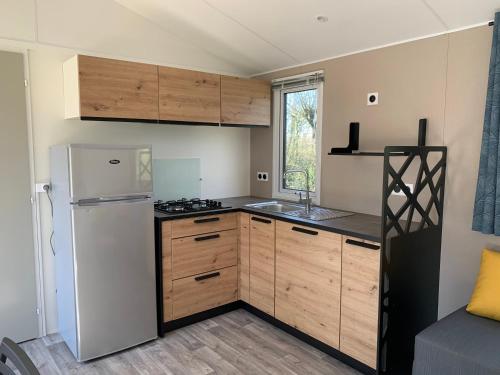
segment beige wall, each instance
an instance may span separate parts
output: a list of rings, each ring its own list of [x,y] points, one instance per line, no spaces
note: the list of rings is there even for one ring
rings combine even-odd
[[[479,157],[492,29],[485,26],[322,62],[265,75],[264,78],[277,78],[322,69],[325,73],[323,108],[322,166],[321,183],[321,205],[374,214],[381,214],[382,158],[373,157],[327,156],[330,147],[344,147],[347,143],[349,122],[360,121],[360,148],[364,150],[382,150],[384,145],[411,145],[416,143],[419,118],[424,117],[429,119],[427,143],[431,145],[447,145],[449,149],[444,224],[440,301],[440,316],[444,315],[467,302],[476,276],[481,249],[486,245],[500,245],[500,240],[471,231],[472,210]],[[253,195],[271,197],[273,188],[270,182],[256,182],[255,175],[256,170],[272,172],[272,129],[253,129],[251,136],[251,191]],[[366,93],[379,91],[379,106],[366,106]]]

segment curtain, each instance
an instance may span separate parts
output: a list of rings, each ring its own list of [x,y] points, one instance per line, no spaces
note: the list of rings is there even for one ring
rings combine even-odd
[[[500,128],[500,12],[496,12],[495,17],[492,46],[490,62],[486,104],[480,158],[478,178],[474,208],[472,229],[487,234],[491,234],[500,235]]]

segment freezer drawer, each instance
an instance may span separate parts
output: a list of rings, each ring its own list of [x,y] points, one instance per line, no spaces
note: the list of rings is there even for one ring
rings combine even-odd
[[[151,148],[146,146],[109,146],[87,145],[69,145],[70,173],[70,188],[71,200],[75,202],[82,199],[123,196],[145,194],[151,195],[153,190],[152,181],[152,163]]]
[[[74,234],[75,290],[76,295],[78,360],[86,360],[124,349],[157,337],[156,311],[154,232],[154,218],[152,201],[130,203],[124,202],[104,204],[95,206],[74,206],[72,213],[72,222]]]

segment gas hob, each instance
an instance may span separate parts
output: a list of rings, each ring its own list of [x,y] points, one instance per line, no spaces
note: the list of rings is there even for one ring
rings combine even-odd
[[[178,200],[162,201],[160,200],[155,202],[154,205],[155,210],[167,214],[189,213],[204,212],[222,209],[231,207],[223,206],[221,201],[211,200],[208,199],[204,200],[197,198],[189,199],[183,198]]]

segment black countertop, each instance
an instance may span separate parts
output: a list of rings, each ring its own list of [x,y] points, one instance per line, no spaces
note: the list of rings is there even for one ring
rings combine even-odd
[[[155,211],[155,218],[160,221],[169,220],[173,220],[198,216],[203,216],[231,212],[241,211],[266,217],[279,219],[285,221],[350,236],[377,242],[381,242],[381,217],[379,216],[357,213],[353,215],[329,220],[315,221],[286,215],[279,213],[271,212],[260,209],[244,206],[248,204],[270,201],[274,201],[276,199],[260,198],[247,196],[245,197],[240,197],[217,199],[218,201],[222,201],[222,205],[229,207],[211,211],[186,213],[166,214]]]

